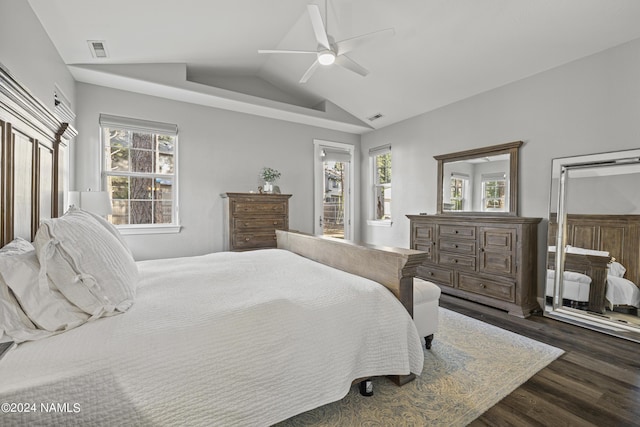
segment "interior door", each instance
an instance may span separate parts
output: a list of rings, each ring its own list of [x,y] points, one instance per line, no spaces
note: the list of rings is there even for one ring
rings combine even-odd
[[[314,150],[314,234],[350,240],[353,235],[353,197],[352,186],[354,173],[353,164],[354,146],[341,143],[316,140]]]

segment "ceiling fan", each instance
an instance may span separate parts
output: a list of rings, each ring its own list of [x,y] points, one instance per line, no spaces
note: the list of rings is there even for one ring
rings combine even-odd
[[[315,54],[316,58],[312,65],[308,68],[300,80],[300,83],[305,83],[313,74],[319,65],[328,66],[335,64],[365,77],[369,72],[368,70],[351,59],[345,54],[381,36],[390,36],[394,35],[394,28],[385,29],[343,40],[338,42],[334,42],[333,38],[327,34],[326,28],[321,16],[319,7],[314,4],[309,4],[307,8],[318,45],[317,51],[289,50],[258,50],[258,53],[269,54],[273,53],[296,54]]]

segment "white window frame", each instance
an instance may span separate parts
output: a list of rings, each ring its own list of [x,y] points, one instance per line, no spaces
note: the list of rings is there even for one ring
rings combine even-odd
[[[505,173],[502,172],[498,173],[483,174],[481,177],[482,184],[481,187],[482,194],[481,201],[481,211],[488,212],[503,212],[508,204],[508,196],[509,192],[508,183]],[[491,208],[486,207],[487,198],[485,198],[486,190],[486,183],[496,181],[504,181],[504,197],[503,206],[501,209]],[[490,198],[493,199],[500,199],[498,198]]]
[[[450,177],[449,186],[449,191],[450,203],[453,204],[453,200],[458,200],[458,199],[451,197],[451,181],[456,180],[460,180],[462,183],[462,196],[459,200],[461,209],[459,210],[449,210],[452,212],[458,212],[467,210],[467,205],[470,199],[469,194],[470,186],[470,179],[469,175],[455,172],[452,172]]]
[[[103,128],[114,128],[127,130],[141,132],[174,136],[174,170],[172,176],[172,218],[173,222],[169,224],[137,224],[115,225],[123,235],[144,234],[162,234],[179,233],[181,229],[179,218],[179,198],[178,145],[178,129],[177,125],[146,120],[123,117],[104,114],[100,114],[99,120],[100,128],[101,164],[100,168],[102,187],[106,188],[108,176],[137,176],[137,173],[122,172],[114,173],[106,170],[106,157],[105,146],[106,142],[103,137]]]
[[[376,165],[376,157],[384,154],[391,153],[391,144],[373,148],[369,149],[370,178],[371,194],[372,200],[370,204],[370,211],[369,220],[367,220],[367,225],[374,226],[391,227],[393,223],[393,214],[390,219],[376,219],[377,205],[377,191],[378,187],[382,187],[392,189],[392,182],[381,184],[377,184],[376,173],[377,172]],[[393,165],[393,155],[391,159]],[[393,202],[391,198],[391,207]]]

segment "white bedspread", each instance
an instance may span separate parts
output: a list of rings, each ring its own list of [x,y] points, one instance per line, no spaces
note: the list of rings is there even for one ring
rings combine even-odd
[[[229,426],[268,425],[344,397],[354,379],[376,375],[420,373],[423,365],[423,353],[415,326],[403,306],[386,288],[368,280],[332,269],[280,249],[240,253],[218,253],[199,257],[139,262],[141,277],[134,306],[127,313],[90,322],[76,329],[40,341],[21,344],[0,361],[0,401],[19,404],[12,409],[25,410],[25,403],[34,404],[35,413],[0,413],[0,425],[31,425],[37,422],[46,425],[212,425]]]
[[[607,278],[606,298],[609,304],[610,309],[613,309],[613,306],[618,305],[627,305],[640,308],[640,289],[632,282],[624,278],[616,277],[609,275]]]

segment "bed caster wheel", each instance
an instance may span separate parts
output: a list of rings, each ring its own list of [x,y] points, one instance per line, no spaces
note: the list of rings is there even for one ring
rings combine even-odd
[[[430,335],[425,337],[425,348],[427,349],[431,349],[433,338],[434,340],[434,335],[432,334]]]
[[[373,395],[373,385],[372,381],[369,379],[360,382],[359,385],[360,394],[363,396],[367,396],[368,397]]]

